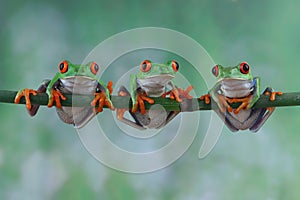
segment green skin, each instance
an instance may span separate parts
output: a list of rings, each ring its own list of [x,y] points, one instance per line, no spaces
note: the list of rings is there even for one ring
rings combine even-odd
[[[93,74],[90,69],[90,66],[92,62],[82,65],[78,64],[74,64],[69,61],[67,61],[68,65],[68,69],[66,73],[57,72],[53,79],[52,79],[47,87],[46,92],[50,98],[49,99],[52,97],[51,90],[52,89],[54,84],[60,79],[65,79],[69,77],[73,77],[78,76],[88,77],[92,79],[97,80],[100,85],[105,89],[106,95],[108,98],[110,95],[109,90],[101,79],[97,78],[97,75]]]
[[[140,71],[139,72],[135,74],[131,74],[130,79],[130,94],[132,98],[132,102],[134,106],[137,102],[137,89],[140,88],[147,92],[147,90],[151,90],[152,95],[150,94],[149,96],[157,97],[162,95],[165,91],[165,87],[164,88],[158,87],[149,87],[147,86],[153,84],[153,82],[160,83],[160,85],[164,85],[165,86],[168,84],[173,88],[175,87],[171,79],[174,78],[176,72],[173,70],[171,61],[170,63],[165,64],[151,63],[151,68],[148,72],[144,72]],[[143,82],[143,85],[139,84],[139,82]]]
[[[130,113],[134,120],[134,121],[124,118],[121,109],[117,109],[117,113],[119,120],[135,128],[142,130],[155,128],[158,129],[164,126],[176,116],[180,112],[172,111],[168,111],[166,116],[159,110],[146,111],[140,104],[140,111],[134,110],[138,108],[139,102],[141,99],[149,102],[150,103],[155,103],[150,97],[158,97],[169,94],[177,95],[176,100],[180,102],[178,89],[171,80],[174,78],[179,66],[176,61],[170,61],[166,64],[151,63],[151,61],[147,60],[148,64],[146,69],[145,65],[141,64],[139,72],[135,74],[131,74],[130,79],[130,92],[123,86],[119,88],[119,92],[131,96],[133,105]],[[176,62],[176,68],[174,68],[174,62]],[[168,84],[171,90],[167,88]],[[184,96],[188,94],[180,94]],[[140,100],[137,99],[139,95]],[[191,98],[188,95],[187,98]]]
[[[259,99],[260,95],[259,90],[260,92],[260,80],[259,76],[254,78],[252,75],[250,70],[248,74],[243,74],[240,70],[240,65],[239,65],[232,67],[226,67],[226,68],[220,65],[218,65],[219,69],[219,74],[217,77],[217,82],[214,86],[210,91],[211,96],[216,103],[218,103],[219,107],[221,107],[221,106],[218,101],[217,95],[218,95],[216,91],[217,91],[220,86],[220,82],[224,79],[241,80],[247,80],[253,82],[254,84],[255,89],[251,99],[248,106],[247,105],[247,109],[251,108],[256,102]],[[255,82],[252,81],[255,79]]]
[[[99,66],[98,66],[92,62],[82,65],[77,64],[73,64],[68,61],[63,61],[59,66],[60,68],[63,63],[64,68],[59,70],[56,74],[52,80],[44,80],[38,89],[39,90],[24,89],[19,91],[15,99],[15,103],[19,103],[22,96],[25,96],[26,100],[26,106],[30,115],[33,116],[36,114],[39,108],[39,105],[31,105],[29,98],[30,94],[35,95],[38,93],[45,93],[49,96],[48,107],[52,107],[55,100],[58,115],[63,122],[70,124],[75,124],[76,123],[76,127],[80,128],[84,126],[90,119],[98,113],[102,111],[102,106],[100,106],[100,101],[105,101],[104,105],[108,105],[112,109],[114,108],[110,99],[110,88],[103,83],[97,76],[97,71],[99,70]],[[94,99],[91,103],[92,106],[96,106],[99,101],[99,108],[91,108],[90,106],[78,107],[64,107],[58,104],[60,101],[60,99],[65,99],[62,93],[69,94],[96,94]],[[60,96],[54,99],[54,92]],[[29,94],[27,93],[29,90]]]

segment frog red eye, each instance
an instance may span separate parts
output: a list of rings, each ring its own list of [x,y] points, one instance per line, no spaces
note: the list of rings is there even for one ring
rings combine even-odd
[[[62,73],[66,73],[68,70],[68,62],[66,61],[64,61],[60,63],[58,67],[60,72]]]
[[[173,60],[171,64],[172,64],[172,67],[175,72],[177,72],[179,69],[179,63],[177,61]]]
[[[140,70],[143,72],[148,72],[151,68],[151,62],[148,60],[144,60],[140,65]]]
[[[212,70],[213,75],[217,77],[219,74],[219,66],[217,65],[213,67]]]
[[[249,63],[243,62],[240,64],[240,72],[244,74],[248,74],[250,70],[250,66],[247,64]]]
[[[98,64],[96,62],[92,62],[90,66],[90,69],[93,74],[96,75],[100,68]]]

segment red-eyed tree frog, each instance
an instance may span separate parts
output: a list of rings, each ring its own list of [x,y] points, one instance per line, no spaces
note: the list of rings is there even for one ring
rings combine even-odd
[[[275,108],[253,108],[253,105],[256,103],[260,96],[260,78],[252,76],[249,64],[244,61],[236,66],[230,67],[224,67],[220,65],[217,65],[212,68],[212,74],[217,77],[217,82],[214,87],[210,90],[209,94],[200,97],[201,100],[205,100],[205,103],[209,104],[211,96],[218,106],[215,110],[231,131],[235,131],[249,129],[253,132],[257,132],[270,116]],[[268,87],[263,93],[265,95],[270,95],[270,100],[274,102],[276,95],[282,95],[282,92],[274,92],[273,89]],[[234,102],[241,102],[241,104],[238,108],[234,109],[229,105]]]
[[[40,87],[36,90],[25,88],[27,89],[20,89],[15,98],[15,103],[19,103],[21,98],[24,96],[26,100],[26,106],[30,115],[33,116],[37,113],[40,105],[31,105],[30,99],[30,95],[37,95],[37,93],[47,93],[49,98],[48,107],[52,107],[55,103],[58,115],[63,122],[70,124],[74,124],[76,128],[81,128],[94,116],[99,112],[102,112],[104,104],[113,110],[114,107],[110,99],[110,95],[112,92],[112,82],[110,81],[107,86],[96,76],[100,68],[98,64],[94,62],[89,63],[84,65],[74,64],[66,60],[58,64],[58,71],[52,80],[44,80]],[[91,103],[91,107],[62,107],[60,100],[66,100],[66,98],[63,94],[92,94],[96,96]]]
[[[144,105],[144,100],[151,104],[155,101],[150,97],[166,97],[168,94],[171,99],[174,99],[178,102],[182,102],[182,98],[186,98],[190,99],[192,98],[188,93],[193,89],[191,85],[185,90],[176,87],[172,81],[176,73],[179,69],[179,64],[176,60],[170,61],[166,64],[162,64],[154,63],[148,60],[144,60],[140,65],[140,71],[135,74],[131,74],[130,79],[130,92],[123,86],[119,87],[118,94],[120,96],[131,96],[132,100],[132,110],[129,111],[135,122],[124,117],[124,113],[129,109],[117,109],[117,118],[121,121],[129,125],[139,129],[143,130],[147,128],[161,128],[167,124],[171,120],[180,112],[178,111],[171,111],[163,112],[162,110],[156,109],[146,111]],[[169,85],[171,89],[167,89]]]

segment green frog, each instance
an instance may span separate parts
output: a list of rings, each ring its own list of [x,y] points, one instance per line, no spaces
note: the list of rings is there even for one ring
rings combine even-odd
[[[248,129],[253,132],[257,132],[270,116],[273,112],[275,108],[253,108],[254,105],[260,97],[260,78],[252,76],[249,64],[246,62],[242,62],[236,66],[230,67],[224,67],[221,65],[217,65],[212,68],[212,74],[217,77],[217,82],[214,87],[210,90],[208,94],[200,97],[201,100],[205,100],[205,104],[210,104],[210,97],[216,102],[218,106],[215,110],[231,131],[235,131]],[[263,93],[265,95],[269,95],[271,102],[275,100],[276,95],[281,95],[283,92],[274,92],[273,89],[268,87]],[[235,103],[240,102],[241,104],[238,108],[234,109],[230,106],[231,103]]]
[[[30,115],[33,116],[37,113],[40,105],[32,105],[30,101],[30,95],[37,95],[37,93],[47,93],[49,98],[48,107],[52,107],[55,103],[58,115],[62,121],[69,124],[73,124],[77,128],[81,128],[89,122],[97,113],[102,112],[104,105],[108,106],[111,110],[115,110],[110,98],[112,91],[112,82],[110,81],[107,86],[96,76],[101,67],[94,61],[84,65],[74,64],[66,60],[61,62],[58,66],[59,71],[56,74],[52,80],[48,79],[43,81],[43,82],[37,90],[29,89],[27,88],[19,90],[15,98],[15,103],[19,103],[22,97],[24,96],[26,101],[26,107]],[[95,95],[95,98],[91,101],[91,106],[79,107],[63,107],[61,104],[61,100],[66,100],[66,97],[62,94],[78,94]]]
[[[163,127],[175,117],[180,111],[165,111],[161,109],[151,109],[147,111],[145,110],[144,101],[146,101],[151,104],[154,104],[154,100],[150,97],[166,97],[167,95],[178,102],[182,102],[184,98],[190,99],[193,97],[188,94],[193,89],[191,85],[185,90],[182,89],[175,86],[172,80],[175,76],[179,69],[179,63],[174,60],[170,61],[166,64],[153,63],[148,60],[144,60],[140,65],[140,71],[135,74],[131,74],[130,79],[130,92],[123,86],[119,87],[118,94],[120,96],[131,96],[132,102],[132,109],[129,111],[134,120],[134,121],[128,119],[123,116],[128,109],[117,109],[117,118],[121,121],[129,125],[138,129],[143,130],[149,128],[151,129],[154,128],[158,129]],[[171,89],[167,89],[169,85]]]

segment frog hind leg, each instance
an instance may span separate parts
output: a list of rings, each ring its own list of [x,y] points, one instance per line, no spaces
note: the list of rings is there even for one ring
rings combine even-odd
[[[170,112],[167,117],[165,123],[164,123],[159,126],[155,128],[158,129],[159,129],[165,126],[174,118],[181,112],[178,111],[170,111]]]
[[[239,129],[234,126],[228,119],[228,118],[225,116],[230,114],[227,114],[227,110],[226,112],[223,112],[218,108],[219,109],[215,109],[215,111],[217,114],[222,120],[229,129],[233,132],[235,132],[239,130]]]
[[[118,120],[119,120],[128,125],[138,129],[141,130],[145,130],[146,128],[144,127],[138,122],[136,114],[130,110],[125,108],[117,108],[116,111],[117,116]],[[118,95],[121,96],[130,96],[130,94],[128,90],[123,86],[121,86],[118,90]],[[134,120],[134,121],[128,119],[124,117],[124,115],[126,111],[129,111]]]
[[[37,90],[37,93],[46,93],[47,86],[49,85],[50,81],[51,80],[47,79],[45,80],[44,80]],[[28,110],[29,115],[31,116],[35,116],[40,106],[41,105],[33,105],[32,104],[31,109]]]
[[[260,113],[252,127],[249,128],[249,130],[253,132],[257,132],[263,125],[266,121],[271,115],[275,109],[276,108],[269,109],[265,108],[261,108],[263,109],[260,109]]]
[[[191,99],[190,98],[188,94],[189,92],[189,91],[194,87],[190,86],[184,91],[187,92],[187,96],[185,96],[180,104],[180,111],[169,111],[169,112],[166,119],[165,123],[156,128],[159,129],[166,125],[182,111],[192,111],[193,109],[193,100]],[[165,95],[161,96],[164,98],[167,96]],[[166,92],[165,94],[167,94]],[[209,99],[210,101],[210,98]]]
[[[260,112],[260,114],[257,119],[253,126],[249,129],[253,132],[257,132],[263,125],[266,121],[271,115],[274,112],[275,108],[276,107],[269,107],[267,108],[262,108]],[[272,88],[268,87],[267,87],[263,93],[263,94],[268,95],[274,93],[274,90]]]

